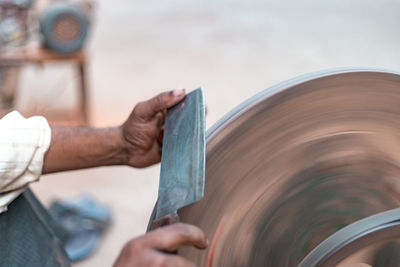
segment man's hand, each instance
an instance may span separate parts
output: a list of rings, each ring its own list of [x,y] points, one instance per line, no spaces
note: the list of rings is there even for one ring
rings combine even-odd
[[[122,137],[128,152],[128,165],[139,168],[146,167],[159,162],[161,158],[161,150],[163,129],[167,107],[168,109],[182,100],[185,95],[185,89],[181,89],[168,92],[162,93],[147,101],[141,102],[136,105],[133,111],[127,120],[122,126]]]
[[[179,223],[163,227],[132,240],[125,245],[115,263],[114,262],[114,267],[136,267],[149,266],[178,267],[195,266],[195,265],[182,257],[167,253],[175,251],[182,246],[193,246],[200,249],[205,249],[207,246],[207,241],[203,232],[198,227],[186,224]]]
[[[135,167],[147,167],[160,161],[163,127],[167,108],[172,107],[185,97],[185,91],[182,89],[163,93],[149,100],[137,104],[128,119],[122,126],[106,128],[81,128],[59,127],[52,127],[52,134],[50,147],[44,158],[43,173],[49,173],[61,171],[111,165],[129,165]]]

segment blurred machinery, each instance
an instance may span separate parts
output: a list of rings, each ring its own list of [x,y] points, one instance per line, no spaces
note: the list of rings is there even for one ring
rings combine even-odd
[[[86,0],[77,1],[69,0],[37,1],[37,3],[33,0],[0,0],[0,48],[4,49],[7,48],[24,45],[28,41],[29,33],[33,33],[33,39],[37,29],[35,26],[39,25],[39,30],[43,46],[57,53],[71,53],[76,52],[83,48],[87,39],[92,12],[93,2]]]
[[[28,40],[29,34],[29,11],[33,4],[34,0],[0,0],[0,54],[8,50],[25,45]],[[6,112],[13,107],[16,89],[17,87],[19,75],[19,68],[15,66],[10,66],[1,61],[0,62],[0,109]],[[4,112],[0,111],[0,115]]]
[[[84,48],[87,42],[90,22],[92,20],[93,0],[0,0],[0,115],[14,106],[14,100],[17,88],[19,69],[26,64],[42,65],[48,62],[67,63],[73,63],[77,70],[78,83],[80,96],[80,101],[78,105],[79,112],[83,125],[88,123],[86,68],[87,57]]]
[[[52,1],[45,9],[41,11],[39,19],[40,23],[40,31],[42,35],[42,42],[45,47],[57,53],[71,53],[79,51],[84,45],[86,41],[89,29],[89,18],[92,5],[87,2],[57,1]]]
[[[192,260],[199,266],[297,266],[302,262],[302,266],[352,266],[356,263],[366,263],[375,266],[400,266],[400,212],[399,208],[400,198],[400,74],[376,70],[343,70],[306,75],[280,84],[260,93],[242,104],[216,123],[207,133],[206,183],[204,199],[179,211],[181,221],[194,224],[203,229],[211,242],[206,252],[183,247],[178,253]]]
[[[17,46],[25,44],[28,38],[28,10],[32,7],[34,0],[0,0],[0,53],[2,48],[9,46]]]

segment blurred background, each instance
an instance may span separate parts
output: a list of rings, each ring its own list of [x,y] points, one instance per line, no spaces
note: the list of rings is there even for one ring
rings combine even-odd
[[[8,43],[2,42],[0,50],[0,106],[3,114],[15,108],[26,116],[38,114],[48,117],[52,124],[71,125],[88,125],[96,127],[114,126],[122,123],[137,102],[151,97],[165,90],[184,87],[189,91],[203,85],[208,109],[207,126],[209,127],[230,110],[254,94],[275,84],[298,75],[323,69],[350,66],[364,66],[400,70],[399,1],[391,0],[288,1],[266,0],[172,0],[168,1],[154,0],[72,1],[81,7],[87,21],[88,34],[75,51],[56,51],[49,40],[46,44],[43,36],[58,33],[46,32],[38,21],[52,3],[61,1],[36,1],[27,10],[6,14],[3,9],[0,26],[0,32],[10,39]],[[43,176],[40,182],[33,185],[33,189],[45,204],[53,199],[75,196],[84,191],[112,209],[113,222],[98,250],[89,258],[76,264],[76,266],[110,266],[126,241],[144,232],[157,195],[159,166],[144,169],[134,169],[126,167],[110,167],[61,173]],[[27,24],[26,28],[8,20],[16,14]],[[65,37],[67,41],[77,35],[73,23]],[[82,89],[87,100],[82,104]],[[42,50],[44,44],[52,53]]]

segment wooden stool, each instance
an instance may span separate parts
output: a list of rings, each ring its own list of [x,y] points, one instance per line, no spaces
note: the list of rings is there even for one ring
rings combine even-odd
[[[71,54],[61,54],[55,53],[39,47],[28,47],[15,53],[0,53],[0,66],[10,66],[30,64],[42,65],[49,62],[58,62],[62,63],[69,62],[76,64],[76,69],[77,67],[79,78],[79,90],[80,94],[79,111],[85,125],[89,124],[88,123],[88,97],[87,92],[86,69],[87,56],[85,51],[81,51]]]

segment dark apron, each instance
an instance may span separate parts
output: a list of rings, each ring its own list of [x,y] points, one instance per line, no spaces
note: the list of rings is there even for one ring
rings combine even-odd
[[[54,220],[48,212],[34,195],[30,189],[28,189],[12,202],[8,207],[8,211],[0,214],[0,267],[20,266],[39,267],[46,267],[69,266],[71,265],[67,255],[63,248],[63,241],[67,237],[66,233]]]

